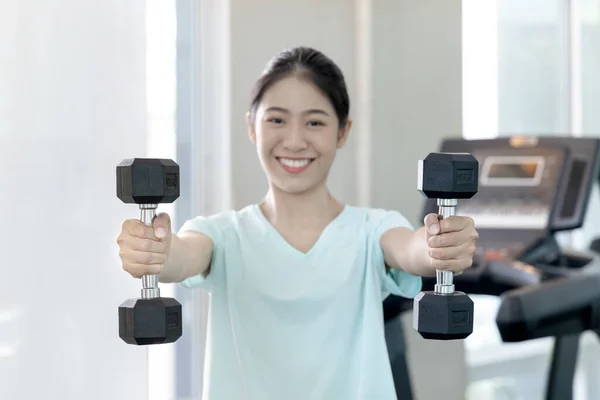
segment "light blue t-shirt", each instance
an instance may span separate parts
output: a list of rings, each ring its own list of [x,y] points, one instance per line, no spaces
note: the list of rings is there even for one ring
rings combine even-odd
[[[201,287],[211,293],[205,367],[204,400],[395,400],[396,396],[384,334],[382,302],[389,293],[412,299],[421,289],[421,278],[395,269],[387,274],[379,239],[384,232],[395,227],[412,227],[402,215],[394,211],[348,206],[326,227],[318,241],[308,253],[302,253],[291,246],[268,221],[257,204],[238,211],[228,211],[209,217],[197,217],[186,222],[180,231],[197,231],[212,237],[214,249],[210,272],[206,277],[200,275],[189,278],[181,283],[185,288]]]

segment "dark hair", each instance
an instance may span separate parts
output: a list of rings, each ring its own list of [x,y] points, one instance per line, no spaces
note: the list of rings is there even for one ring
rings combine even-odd
[[[252,121],[254,121],[256,110],[265,92],[274,84],[282,79],[295,74],[302,76],[309,80],[324,93],[333,105],[341,128],[347,123],[349,113],[350,103],[344,76],[338,66],[329,58],[317,50],[307,47],[295,47],[281,52],[274,56],[267,64],[261,75],[256,82],[252,91],[250,111]]]

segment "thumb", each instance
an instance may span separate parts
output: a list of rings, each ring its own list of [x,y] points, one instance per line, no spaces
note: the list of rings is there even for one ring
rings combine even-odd
[[[440,233],[440,223],[439,225],[440,216],[434,213],[431,213],[426,216],[424,220],[424,224],[427,230],[428,234],[432,235],[436,235]]]
[[[171,232],[171,220],[169,215],[165,213],[160,213],[154,218],[153,222],[154,234],[159,239],[163,239],[167,237]]]

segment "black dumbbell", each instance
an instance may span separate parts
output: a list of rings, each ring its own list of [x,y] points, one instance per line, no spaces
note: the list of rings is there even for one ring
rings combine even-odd
[[[119,306],[119,336],[125,343],[139,345],[148,345],[170,343],[174,342],[182,336],[182,306],[176,299],[160,297],[160,290],[158,286],[158,275],[148,275],[142,277],[142,283],[141,298],[127,300]],[[116,168],[117,178],[117,197],[127,204],[138,204],[141,215],[140,220],[147,225],[152,226],[158,204],[174,202],[180,196],[180,182],[179,167],[173,160],[163,159],[136,158],[122,161]]]
[[[413,327],[426,339],[446,340],[463,339],[469,336],[473,330],[473,315],[474,307],[473,302],[465,293],[454,290],[452,271],[437,270],[434,291],[422,292],[415,296],[413,310]],[[440,218],[445,218],[455,215],[458,199],[470,199],[478,192],[479,163],[476,158],[467,153],[432,153],[418,162],[418,190],[428,198],[437,200]]]

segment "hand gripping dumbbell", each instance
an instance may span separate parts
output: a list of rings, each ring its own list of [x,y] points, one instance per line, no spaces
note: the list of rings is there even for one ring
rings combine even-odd
[[[158,275],[147,275],[142,277],[141,299],[128,299],[119,306],[119,337],[128,344],[145,345],[161,344],[174,342],[182,336],[182,306],[176,299],[160,297],[160,290],[158,286]],[[138,204],[141,215],[140,220],[148,226],[152,226],[158,203],[173,203],[180,196],[180,182],[179,167],[174,161],[166,159],[152,159],[136,158],[122,161],[116,168],[117,178],[117,196],[126,204]]]
[[[414,298],[413,315],[413,327],[426,339],[446,340],[463,339],[469,336],[473,330],[473,315],[474,307],[473,302],[465,293],[454,290],[453,279],[454,275],[453,271],[436,270],[436,283],[433,291],[421,292]],[[478,192],[478,185],[479,165],[477,159],[468,153],[432,153],[418,162],[418,189],[426,198],[437,199],[438,212],[441,219],[456,215],[457,199],[470,199]]]

